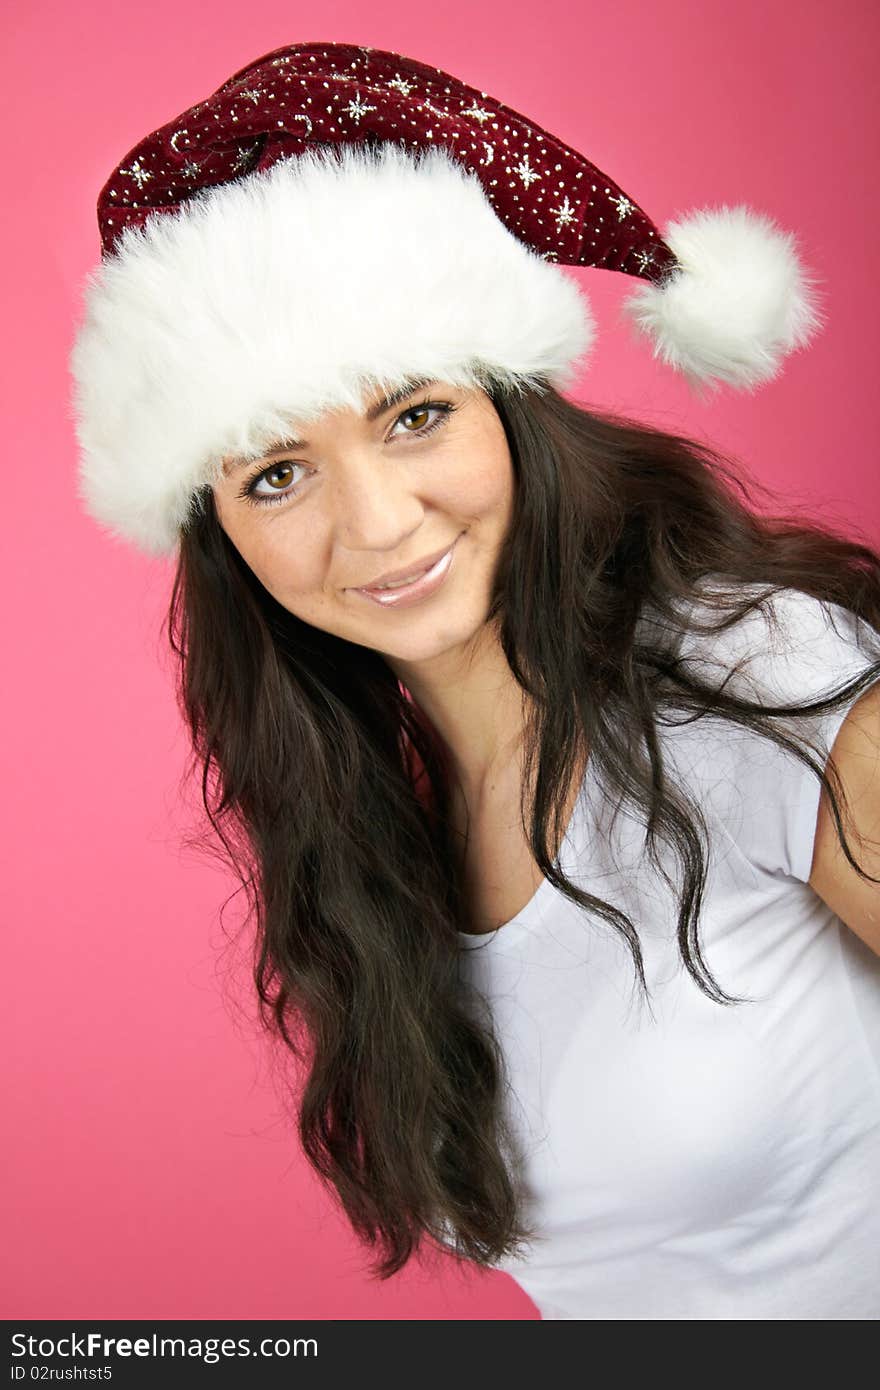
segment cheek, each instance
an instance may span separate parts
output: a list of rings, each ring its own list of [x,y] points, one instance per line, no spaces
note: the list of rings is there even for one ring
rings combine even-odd
[[[257,579],[272,596],[289,608],[299,595],[305,597],[321,587],[322,579],[322,563],[317,544],[299,531],[294,536],[283,524],[283,518],[265,518],[258,515],[252,518],[237,508],[231,511],[218,504],[216,513],[227,535]]]
[[[305,537],[299,534],[287,538],[286,544],[281,537],[272,537],[268,543],[264,537],[256,550],[251,566],[263,585],[275,598],[292,611],[302,610],[302,616],[306,616],[306,605],[320,601],[326,574],[326,565],[321,551]]]
[[[485,448],[461,451],[447,473],[443,492],[448,501],[449,510],[463,516],[469,516],[475,519],[500,522],[508,517],[512,506],[514,481],[511,461],[508,453],[488,452]]]

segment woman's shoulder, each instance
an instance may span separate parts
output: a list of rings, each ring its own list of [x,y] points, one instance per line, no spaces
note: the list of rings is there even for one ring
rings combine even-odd
[[[880,662],[880,633],[848,609],[798,589],[767,584],[740,585],[714,575],[700,585],[684,607],[677,651],[687,670],[709,684],[766,707],[794,706],[793,712],[766,716],[771,726],[794,739],[823,769],[849,709],[864,691],[862,686],[829,709],[798,714],[798,707],[834,697]],[[669,720],[661,719],[659,731],[664,750],[702,808],[755,866],[808,882],[821,786],[817,775],[800,758],[747,723],[737,723],[717,714],[698,719],[673,713]],[[710,627],[724,616],[714,606],[718,598],[732,610],[745,599],[760,601],[732,624],[715,633]]]
[[[693,668],[706,675],[730,676],[730,689],[770,703],[800,704],[829,696],[880,659],[880,633],[850,609],[797,588],[766,583],[741,583],[716,574],[702,578],[681,608],[682,622],[678,654]],[[741,617],[716,631],[726,608],[731,613],[747,602],[752,605]]]

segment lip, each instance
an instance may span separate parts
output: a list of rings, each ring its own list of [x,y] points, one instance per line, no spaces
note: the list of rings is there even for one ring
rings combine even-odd
[[[384,573],[378,577],[371,586],[359,586],[358,591],[372,590],[380,585],[405,579],[411,575],[416,576],[434,566],[452,547],[448,546],[442,550],[429,555],[412,564],[407,567]]]
[[[352,592],[362,595],[366,599],[386,607],[408,606],[418,602],[432,594],[440,587],[450,570],[459,536],[447,549],[439,553],[433,561],[429,561],[427,572],[421,575],[411,583],[394,589],[378,591],[373,587],[356,588]],[[402,578],[408,571],[397,571]],[[387,582],[384,578],[381,582]]]

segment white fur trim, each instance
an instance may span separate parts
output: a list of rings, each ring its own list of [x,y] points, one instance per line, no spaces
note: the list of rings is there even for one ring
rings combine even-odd
[[[794,251],[794,236],[779,229],[770,219],[743,206],[726,208],[699,210],[668,225],[662,236],[680,265],[660,284],[645,283],[623,303],[622,310],[653,343],[654,355],[689,378],[693,386],[717,389],[716,382],[725,382],[737,388],[752,389],[776,376],[787,353],[805,346],[825,323],[814,291],[815,279],[806,272]]]
[[[117,248],[87,279],[85,315],[70,356],[75,426],[80,448],[80,496],[89,513],[113,533],[154,554],[172,553],[196,491],[217,477],[225,454],[257,458],[277,439],[330,408],[362,409],[367,396],[419,375],[466,385],[570,385],[595,338],[590,306],[572,278],[519,241],[498,218],[478,179],[441,148],[412,154],[393,142],[375,146],[344,146],[328,158],[316,150],[196,197],[174,214],[154,215],[141,229],[127,228]]]

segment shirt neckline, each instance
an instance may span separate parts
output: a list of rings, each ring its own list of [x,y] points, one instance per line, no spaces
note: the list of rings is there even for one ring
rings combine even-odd
[[[550,894],[558,891],[548,878],[543,877],[531,898],[515,916],[491,931],[482,933],[457,932],[459,945],[464,949],[487,949],[499,941],[508,943],[531,929],[539,919],[539,911]],[[577,857],[578,845],[573,834],[582,824],[593,790],[593,759],[590,755],[568,825],[565,831],[556,861],[567,874]]]

